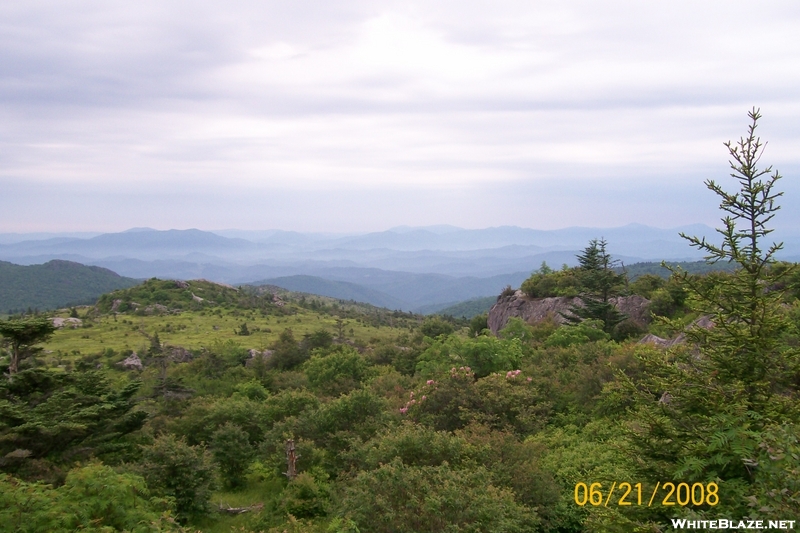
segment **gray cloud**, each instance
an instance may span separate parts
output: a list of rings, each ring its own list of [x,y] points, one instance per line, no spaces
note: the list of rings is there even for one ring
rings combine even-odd
[[[726,175],[726,154],[720,143],[743,132],[751,105],[763,107],[762,135],[771,141],[765,160],[786,171],[799,168],[800,50],[795,41],[800,19],[794,1],[647,4],[640,2],[462,2],[422,3],[394,2],[198,2],[73,2],[11,2],[0,6],[0,205],[0,231],[64,229],[123,229],[130,226],[378,230],[395,224],[452,223],[471,227],[506,224],[546,227],[644,222],[664,227],[709,219],[698,192],[704,177]]]

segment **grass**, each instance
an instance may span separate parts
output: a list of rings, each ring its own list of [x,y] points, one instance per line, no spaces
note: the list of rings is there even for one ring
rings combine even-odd
[[[59,329],[47,342],[42,344],[46,354],[55,354],[59,358],[103,353],[110,349],[117,353],[129,350],[141,353],[151,344],[148,337],[157,334],[163,345],[180,346],[190,350],[198,350],[215,342],[232,340],[243,347],[262,350],[275,341],[284,329],[290,328],[297,339],[323,328],[335,335],[337,331],[337,316],[297,307],[293,315],[262,315],[259,311],[234,309],[230,310],[217,309],[202,311],[184,311],[179,314],[144,316],[129,314],[107,315],[85,320],[83,327]],[[343,320],[343,327],[346,339],[362,345],[395,337],[400,330],[386,326],[377,327],[358,317]],[[244,336],[235,334],[244,322],[252,335]],[[65,317],[69,314],[64,310],[53,315]]]
[[[247,485],[241,489],[234,491],[221,490],[214,493],[210,502],[215,511],[209,516],[193,525],[205,533],[228,533],[242,529],[251,532],[261,516],[261,512],[257,510],[237,515],[216,512],[216,508],[220,506],[241,507],[246,507],[258,504],[264,504],[264,508],[269,508],[280,495],[283,488],[283,481],[274,477],[267,477],[254,475],[249,477]]]

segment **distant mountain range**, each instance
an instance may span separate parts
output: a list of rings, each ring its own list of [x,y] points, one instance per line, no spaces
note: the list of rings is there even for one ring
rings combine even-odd
[[[0,259],[25,266],[57,259],[104,267],[129,278],[207,279],[235,284],[270,283],[291,289],[407,310],[429,309],[470,299],[495,295],[507,285],[517,286],[545,260],[551,267],[576,264],[575,256],[593,238],[606,238],[610,252],[625,263],[667,260],[700,260],[701,256],[677,235],[682,232],[714,239],[714,230],[701,224],[665,230],[634,224],[616,228],[570,228],[548,231],[514,227],[464,229],[451,226],[400,227],[381,232],[345,235],[268,230],[264,231],[226,230],[211,232],[194,229],[160,231],[142,227],[119,233],[99,234],[33,234],[26,240],[22,234],[0,234]],[[784,258],[800,257],[800,238],[787,242]]]

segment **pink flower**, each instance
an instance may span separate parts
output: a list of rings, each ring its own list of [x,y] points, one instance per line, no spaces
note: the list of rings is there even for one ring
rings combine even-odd
[[[410,394],[410,398],[413,399],[414,395],[414,392],[411,392]]]
[[[430,379],[432,380],[427,380],[426,384],[429,385],[430,385],[434,384],[434,380]]]
[[[529,382],[533,381],[532,380],[532,377],[528,377],[527,380]]]
[[[401,414],[406,414],[406,413],[408,409],[407,407],[402,407],[404,408],[400,408],[399,410]]]
[[[420,401],[422,401],[426,399],[426,396],[424,395],[422,396]]]

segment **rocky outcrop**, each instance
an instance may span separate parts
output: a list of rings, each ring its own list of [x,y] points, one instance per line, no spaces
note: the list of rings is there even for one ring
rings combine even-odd
[[[531,324],[550,319],[562,324],[566,320],[561,314],[568,314],[570,308],[574,305],[581,306],[580,298],[562,297],[540,298],[533,299],[518,290],[512,295],[499,297],[497,302],[490,310],[488,314],[488,327],[496,335],[507,323],[510,318],[518,317]],[[625,313],[633,321],[643,325],[649,321],[649,313],[647,309],[649,300],[638,295],[623,297],[618,297],[611,300],[621,312]]]
[[[72,317],[68,318],[57,317],[52,319],[53,325],[54,327],[59,328],[67,327],[76,328],[82,326],[82,319]]]
[[[643,338],[639,340],[639,344],[651,344],[658,347],[665,348],[669,348],[676,345],[681,344],[685,342],[685,334],[681,333],[681,334],[674,338],[670,339],[665,339],[657,336],[653,334],[646,334]]]
[[[167,353],[170,360],[179,363],[184,363],[192,361],[194,357],[194,354],[185,348],[180,346],[170,346],[165,348],[165,352]]]
[[[168,314],[170,311],[168,307],[161,304],[156,303],[146,307],[144,310],[145,313],[150,314]]]
[[[245,366],[250,367],[257,363],[256,362],[260,360],[265,362],[272,356],[273,352],[272,350],[265,350],[262,352],[258,350],[254,349],[250,349],[249,352],[250,356],[245,362]]]
[[[143,365],[141,360],[138,356],[136,352],[134,352],[124,360],[116,364],[126,370],[143,370]]]
[[[668,348],[685,343],[687,337],[685,332],[682,332],[675,337],[670,339],[665,339],[652,334],[648,334],[639,341],[639,344],[651,344],[663,348]],[[695,327],[705,329],[710,329],[714,327],[714,323],[708,315],[703,315],[695,320],[685,328],[688,330]]]

